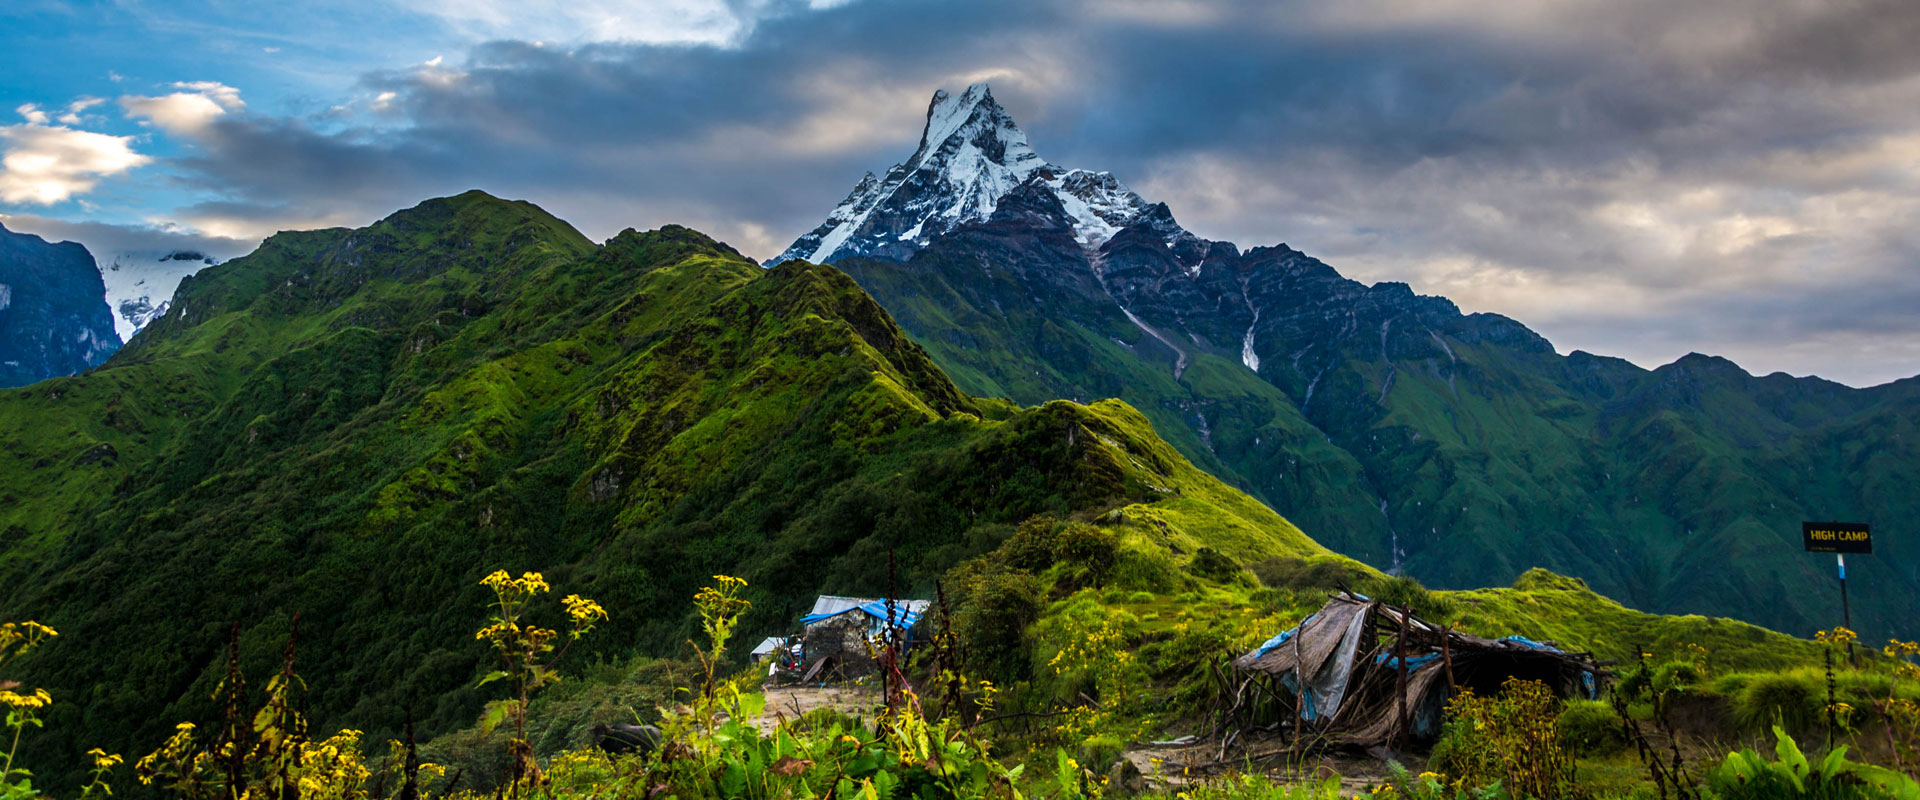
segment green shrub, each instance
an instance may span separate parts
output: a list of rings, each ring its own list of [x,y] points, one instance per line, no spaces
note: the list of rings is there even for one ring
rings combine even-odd
[[[1242,569],[1241,565],[1230,557],[1210,547],[1202,547],[1197,552],[1189,564],[1188,570],[1198,576],[1222,583],[1232,582]]]
[[[1397,576],[1372,579],[1361,584],[1357,590],[1379,601],[1395,607],[1410,607],[1416,616],[1432,621],[1445,621],[1455,619],[1459,613],[1459,603],[1447,596],[1431,591],[1412,578],[1405,576]]]
[[[1119,549],[1117,537],[1105,530],[1086,523],[1069,523],[1055,532],[1055,557],[1072,568],[1072,583],[1077,586],[1098,586],[1104,584],[1116,564]]]
[[[1117,587],[1134,592],[1134,602],[1151,602],[1160,594],[1169,594],[1181,587],[1184,578],[1169,556],[1160,552],[1151,552],[1128,547],[1118,553],[1110,581]],[[1146,600],[1138,599],[1145,594]]]
[[[1258,579],[1267,586],[1284,589],[1303,590],[1313,589],[1326,590],[1357,585],[1366,578],[1366,573],[1354,563],[1343,559],[1327,557],[1301,558],[1279,556],[1255,563],[1250,567]]]
[[[1704,679],[1705,675],[1701,668],[1692,661],[1682,660],[1676,660],[1663,663],[1654,668],[1652,680],[1653,689],[1663,692],[1684,692],[1696,688]]]
[[[1108,531],[1084,522],[1063,522],[1050,516],[1035,516],[1021,523],[1013,535],[994,554],[1000,562],[1014,569],[1035,573],[1044,572],[1057,565],[1065,565],[1060,581],[1067,589],[1103,585],[1114,570],[1119,557],[1119,539]]]
[[[1784,672],[1754,675],[1735,697],[1734,714],[1736,721],[1749,729],[1762,730],[1777,723],[1791,730],[1807,730],[1821,719],[1824,705],[1825,688],[1816,677],[1799,673]]]
[[[1044,589],[1039,580],[1030,574],[972,561],[950,573],[949,582],[957,596],[954,629],[969,660],[969,667],[982,675],[1008,682],[1025,678],[1029,661],[1029,640],[1025,632],[1039,617],[1044,601]]]
[[[1575,700],[1567,703],[1559,716],[1558,724],[1561,740],[1570,750],[1583,755],[1604,755],[1619,751],[1627,744],[1619,718],[1609,703],[1596,700]]]
[[[1713,692],[1731,697],[1738,697],[1756,675],[1745,671],[1714,676],[1707,686],[1708,690]]]
[[[1574,759],[1559,731],[1559,701],[1543,683],[1509,678],[1498,695],[1486,698],[1464,690],[1448,702],[1446,722],[1428,761],[1430,768],[1445,774],[1454,783],[1475,787],[1499,785],[1516,796],[1551,798],[1564,797],[1574,793]]]
[[[1124,752],[1125,744],[1120,738],[1111,734],[1099,734],[1086,738],[1081,744],[1078,756],[1078,760],[1082,766],[1095,772],[1105,772],[1120,756]]]
[[[1014,534],[997,549],[994,555],[1003,563],[1012,568],[1036,573],[1044,571],[1054,564],[1058,548],[1058,538],[1055,533],[1060,521],[1050,516],[1036,516],[1023,521],[1017,528]]]

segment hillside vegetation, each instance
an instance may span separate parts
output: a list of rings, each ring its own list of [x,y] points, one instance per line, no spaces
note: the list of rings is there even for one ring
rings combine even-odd
[[[1170,215],[1137,221],[1090,253],[1075,237],[1058,202],[1039,186],[1023,186],[1006,196],[993,220],[953,230],[902,261],[851,257],[835,263],[880,300],[965,392],[1030,404],[1052,399],[1123,398],[1188,458],[1281,511],[1322,543],[1366,563],[1448,589],[1505,583],[1538,566],[1582,578],[1600,592],[1647,611],[1732,616],[1805,636],[1841,621],[1832,558],[1804,554],[1798,537],[1802,520],[1849,520],[1874,525],[1876,552],[1850,562],[1853,624],[1877,636],[1915,637],[1920,581],[1912,571],[1920,460],[1920,378],[1860,390],[1816,378],[1751,375],[1726,359],[1694,354],[1653,370],[1579,351],[1564,356],[1521,323],[1495,314],[1465,314],[1445,298],[1415,295],[1404,283],[1360,284],[1285,244],[1242,251],[1224,241],[1187,256],[1161,240]]]
[[[7,673],[55,697],[20,753],[45,786],[80,785],[85,748],[140,754],[175,735],[175,722],[218,720],[228,674],[273,675],[298,617],[302,709],[317,731],[355,728],[375,742],[415,725],[422,740],[472,726],[493,693],[478,680],[493,666],[474,638],[491,595],[479,580],[495,570],[533,571],[599,602],[611,616],[571,652],[577,698],[599,698],[602,713],[648,713],[622,665],[680,656],[702,620],[689,600],[718,573],[746,579],[741,636],[785,631],[815,594],[950,593],[978,676],[1008,680],[1010,706],[1085,696],[1125,698],[1071,712],[1059,735],[1126,739],[1191,726],[1207,692],[1207,665],[1295,623],[1336,586],[1360,586],[1481,633],[1520,633],[1614,654],[1639,646],[1711,643],[1731,667],[1810,665],[1813,645],[1732,621],[1657,617],[1618,607],[1575,581],[1535,572],[1512,588],[1436,594],[1329,551],[1265,505],[1197,468],[1124,401],[1053,401],[1026,407],[964,394],[871,297],[837,269],[795,261],[764,271],[726,246],[685,228],[625,232],[598,246],[536,207],[475,193],[428,201],[365,228],[276,234],[255,253],[194,275],[166,313],[98,371],[0,393],[1,608],[60,631]],[[557,731],[549,745],[578,744],[579,731]],[[529,621],[554,626],[561,612],[544,608]]]
[[[478,706],[470,641],[477,576],[497,565],[539,569],[579,587],[617,612],[597,645],[610,653],[674,650],[688,629],[691,590],[722,570],[753,581],[754,625],[775,629],[820,592],[880,593],[892,557],[902,584],[924,593],[949,566],[997,546],[1019,521],[1038,514],[1140,513],[1181,541],[1209,542],[1242,558],[1327,553],[1275,513],[1191,466],[1124,403],[1056,403],[1025,409],[962,395],[871,298],[834,269],[798,263],[765,272],[725,246],[684,228],[624,233],[599,247],[535,207],[471,193],[406,210],[365,229],[277,234],[253,254],[195,275],[166,315],[99,371],[2,393],[6,549],[0,606],[65,634],[24,663],[28,675],[64,699],[34,753],[65,752],[81,742],[128,748],[208,709],[228,623],[240,621],[242,661],[251,669],[271,665],[293,615],[300,614],[315,719],[393,731],[409,705],[426,731],[467,723]]]

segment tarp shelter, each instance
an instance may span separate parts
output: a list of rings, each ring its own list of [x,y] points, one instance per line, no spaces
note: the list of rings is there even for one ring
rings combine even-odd
[[[879,643],[889,638],[889,622],[903,651],[911,641],[909,633],[931,606],[931,600],[898,599],[893,600],[836,596],[819,596],[809,613],[802,617],[802,681],[851,679],[869,675],[879,669],[875,657]]]
[[[1245,676],[1236,693],[1233,713],[1246,714],[1263,694],[1274,699],[1297,733],[1322,735],[1327,743],[1366,746],[1391,743],[1402,736],[1429,741],[1437,736],[1446,702],[1459,687],[1484,695],[1495,694],[1509,676],[1540,681],[1562,697],[1592,696],[1604,671],[1589,653],[1568,652],[1549,642],[1536,642],[1520,637],[1486,639],[1443,628],[1361,595],[1343,591],[1296,627],[1276,635],[1232,663]]]
[[[824,595],[817,598],[811,611],[801,619],[803,627],[812,627],[846,614],[859,612],[872,636],[879,636],[884,633],[891,612],[895,626],[901,629],[911,629],[931,605],[931,600],[894,599],[890,613],[887,600]]]
[[[769,636],[762,640],[750,653],[751,657],[756,661],[769,655],[775,651],[784,648],[788,641],[788,637]]]

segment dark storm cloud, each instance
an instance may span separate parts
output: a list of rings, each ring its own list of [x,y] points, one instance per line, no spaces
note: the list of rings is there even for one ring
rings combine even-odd
[[[1875,82],[1912,76],[1920,67],[1920,5],[1904,0],[1837,0],[1817,6],[1817,13],[1796,15],[1791,4],[1763,10],[1758,14],[1758,36],[1754,47],[1727,60],[1734,68],[1775,75],[1798,75],[1822,81]]]
[[[388,95],[383,114],[369,114],[362,127],[321,129],[315,121],[238,115],[221,118],[196,133],[198,151],[178,160],[187,181],[228,198],[189,209],[191,218],[221,222],[366,219],[434,192],[454,192],[473,186],[529,197],[604,236],[627,224],[701,223],[722,235],[744,235],[762,250],[837,199],[864,169],[882,167],[903,142],[909,149],[931,88],[973,68],[979,40],[1006,40],[1004,29],[959,8],[926,7],[918,16],[903,9],[843,10],[766,24],[739,48],[594,44],[568,49],[499,41],[474,47],[461,61],[373,73],[362,79],[367,98]],[[921,39],[886,29],[932,25],[953,48],[930,51]],[[875,46],[852,48],[846,43],[872,36]]]
[[[1528,321],[1563,347],[1618,353],[1651,365],[1691,350],[1722,352],[1756,370],[1814,371],[1860,384],[1920,372],[1920,315],[1904,313],[1917,257],[1910,222],[1920,205],[1920,3],[1604,2],[1482,4],[1441,0],[1362,0],[1320,3],[1062,3],[857,3],[816,13],[784,9],[729,47],[491,42],[444,63],[367,74],[352,112],[302,120],[232,114],[206,126],[179,174],[223,198],[185,213],[210,229],[366,221],[427,196],[476,187],[538,202],[598,237],[626,226],[690,223],[764,257],[813,226],[866,169],[881,170],[912,150],[930,91],[987,78],[1046,158],[1069,165],[1111,170],[1202,234],[1252,244],[1286,240],[1365,280],[1394,279]],[[1835,354],[1865,341],[1878,346],[1870,358]]]

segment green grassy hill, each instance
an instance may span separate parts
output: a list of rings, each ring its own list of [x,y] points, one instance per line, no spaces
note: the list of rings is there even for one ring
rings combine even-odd
[[[181,719],[206,719],[223,666],[227,627],[237,621],[247,674],[270,673],[295,614],[315,725],[394,732],[411,706],[425,734],[470,723],[484,696],[473,687],[486,654],[472,645],[487,599],[477,579],[495,568],[544,571],[554,584],[598,599],[614,617],[579,658],[676,650],[689,628],[692,593],[720,571],[752,580],[753,627],[780,628],[818,592],[879,593],[893,553],[903,585],[923,593],[951,566],[1001,545],[1020,521],[1038,514],[1152,520],[1158,536],[1242,558],[1333,557],[1273,511],[1191,465],[1126,404],[1053,402],[1028,408],[963,395],[868,295],[835,269],[798,263],[764,271],[725,246],[684,228],[624,233],[599,246],[537,208],[475,193],[426,202],[362,229],[277,234],[253,254],[204,271],[184,284],[170,312],[96,372],[0,393],[0,531],[0,608],[59,628],[62,636],[27,659],[22,680],[52,690],[57,702],[23,758],[52,772],[88,746],[145,753]]]
[[[685,228],[623,233],[598,246],[536,207],[473,193],[426,202],[363,229],[286,233],[185,283],[170,310],[102,368],[0,394],[0,608],[61,631],[8,678],[51,690],[56,702],[21,754],[43,785],[77,785],[77,755],[90,747],[147,753],[182,720],[211,721],[230,628],[237,622],[243,673],[271,674],[298,614],[300,669],[315,730],[365,729],[373,741],[397,733],[410,708],[423,738],[470,726],[490,692],[475,685],[489,655],[473,641],[490,595],[476,582],[494,569],[543,571],[554,586],[598,599],[613,617],[570,657],[574,669],[617,675],[630,657],[679,655],[695,622],[689,599],[717,573],[750,580],[745,634],[783,632],[817,593],[880,594],[893,561],[901,587],[923,597],[943,578],[960,606],[1042,688],[1050,655],[1098,621],[1117,633],[1166,692],[1140,719],[1163,725],[1192,698],[1202,663],[1267,637],[1318,605],[1332,580],[1387,586],[1489,635],[1516,632],[1603,651],[1698,642],[1745,666],[1807,663],[1810,644],[1729,620],[1655,617],[1618,606],[1568,578],[1532,573],[1514,588],[1433,595],[1324,548],[1265,504],[1213,477],[1154,432],[1158,418],[1116,399],[1054,400],[1026,407],[964,394],[873,298],[837,269],[794,261],[765,271],[724,245]],[[1184,378],[1266,392],[1202,358]],[[999,626],[981,609],[1025,591],[1031,613]],[[1256,437],[1299,428],[1289,417]]]

